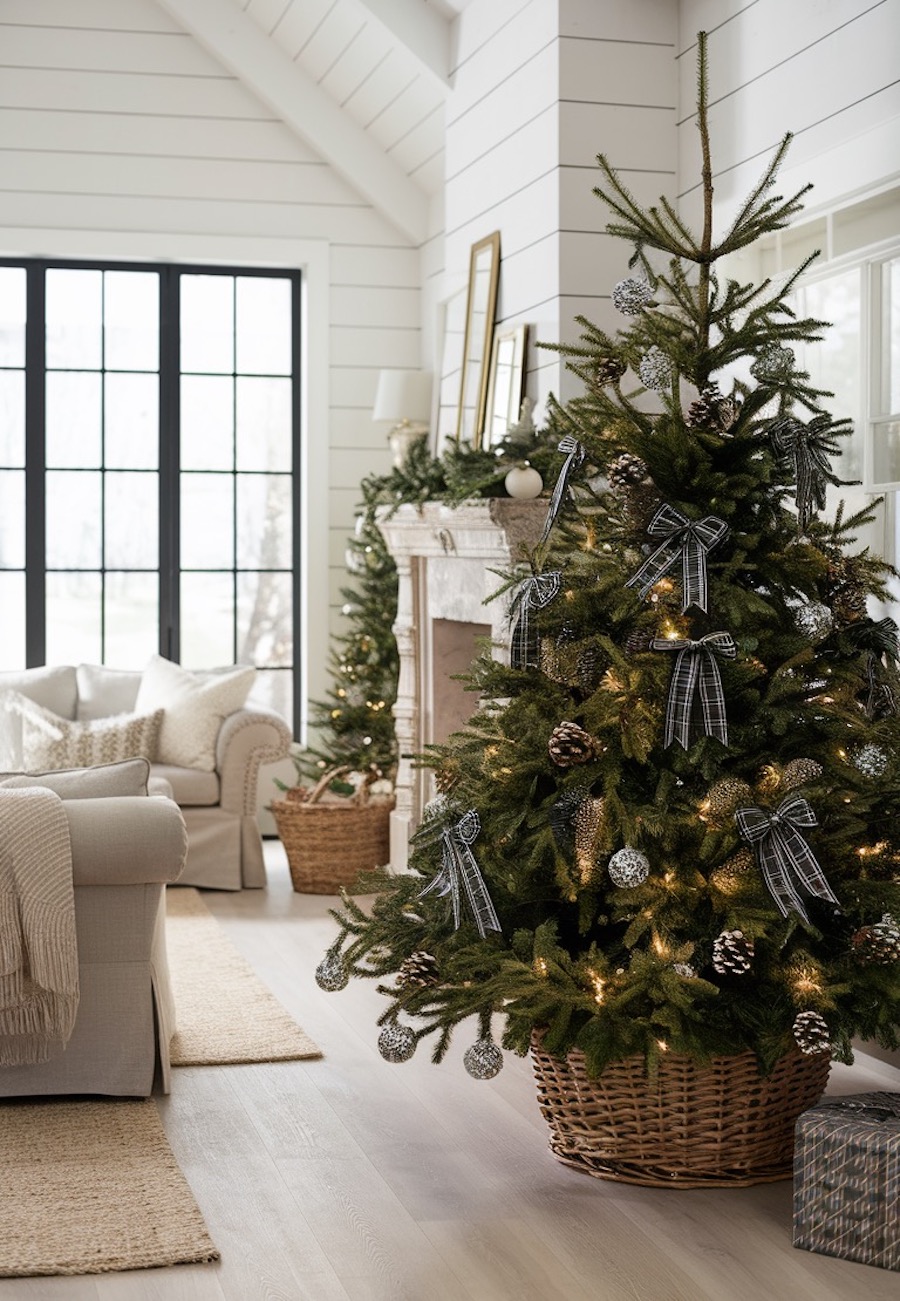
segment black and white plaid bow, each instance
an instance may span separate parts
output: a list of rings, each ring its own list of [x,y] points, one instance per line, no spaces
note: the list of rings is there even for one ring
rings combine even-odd
[[[829,456],[840,455],[840,449],[832,434],[833,424],[828,416],[818,416],[806,425],[791,417],[782,417],[768,428],[776,450],[781,456],[792,456],[795,480],[795,500],[800,530],[804,531],[813,517],[826,506],[826,484],[840,485],[841,480],[831,472]]]
[[[561,469],[549,503],[547,515],[540,540],[540,544],[546,542],[560,511],[572,474],[584,461],[586,454],[585,446],[572,435],[565,435],[558,445],[558,450],[567,454]]]
[[[728,532],[728,526],[723,520],[711,515],[697,521],[691,521],[672,506],[664,503],[657,511],[650,523],[648,530],[651,536],[664,538],[661,543],[632,578],[626,581],[627,587],[639,586],[642,597],[682,558],[682,612],[694,604],[706,613],[708,597],[706,556],[708,551],[722,540]]]
[[[510,664],[513,669],[522,669],[539,664],[537,631],[531,618],[531,611],[542,609],[550,603],[560,590],[561,571],[555,570],[527,578],[519,586],[511,604],[510,618],[513,623],[510,648]]]
[[[808,802],[800,796],[787,796],[772,814],[755,805],[736,810],[735,819],[741,836],[753,845],[764,881],[783,916],[794,910],[805,922],[809,920],[797,887],[798,883],[810,894],[823,900],[838,903],[812,851],[798,828],[816,827],[817,818]]]
[[[727,724],[724,694],[716,654],[732,660],[736,655],[736,646],[729,632],[715,632],[698,640],[676,639],[654,639],[650,646],[656,651],[678,651],[671,678],[666,708],[664,747],[676,740],[687,750],[699,734],[716,738],[724,745],[728,745]]]
[[[483,939],[488,930],[501,931],[501,926],[482,875],[471,849],[471,845],[480,833],[480,820],[475,809],[469,811],[454,825],[445,827],[441,835],[442,847],[442,865],[436,876],[419,894],[419,899],[434,891],[440,896],[451,895],[455,928],[459,928],[462,918],[462,895],[464,891],[479,934]]]

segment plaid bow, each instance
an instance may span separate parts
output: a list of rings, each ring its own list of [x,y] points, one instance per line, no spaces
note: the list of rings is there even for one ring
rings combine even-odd
[[[566,459],[561,469],[549,503],[547,515],[540,540],[540,544],[546,542],[558,515],[572,474],[584,461],[586,454],[585,446],[572,435],[565,435],[558,445],[558,450],[566,454]]]
[[[526,578],[520,585],[511,605],[510,618],[514,621],[511,638],[510,663],[512,668],[521,669],[538,664],[538,636],[530,618],[531,609],[542,609],[552,601],[559,592],[561,576],[560,571],[556,570]]]
[[[781,456],[792,456],[796,487],[795,494],[799,528],[804,531],[815,514],[826,507],[826,484],[839,485],[842,481],[831,472],[829,455],[840,455],[840,448],[830,431],[833,427],[829,417],[820,415],[805,425],[791,417],[783,417],[768,428],[776,450]]]
[[[817,818],[808,802],[801,797],[787,796],[772,815],[756,805],[737,810],[735,818],[741,836],[754,846],[764,881],[784,917],[792,910],[808,923],[809,919],[799,895],[797,887],[791,878],[793,874],[810,895],[838,904],[810,847],[798,829],[817,826]]]
[[[468,811],[455,825],[446,827],[442,833],[442,865],[436,876],[419,894],[418,899],[434,891],[440,896],[451,894],[455,928],[460,929],[462,911],[462,887],[465,891],[469,906],[481,937],[485,937],[487,930],[501,931],[501,927],[481,873],[470,847],[480,832],[480,820],[475,809]]]
[[[633,577],[625,582],[628,587],[639,585],[642,598],[655,583],[681,558],[683,583],[682,608],[684,613],[693,603],[706,613],[708,600],[706,554],[726,536],[729,528],[724,521],[711,515],[697,521],[691,521],[672,506],[664,503],[657,511],[650,523],[648,530],[651,536],[662,537],[662,542]]]
[[[701,640],[653,639],[651,649],[662,651],[677,651],[678,655],[671,677],[666,709],[664,747],[668,747],[676,738],[686,751],[695,737],[703,734],[716,738],[724,745],[728,745],[727,726],[724,695],[716,654],[732,660],[736,655],[736,645],[728,632],[717,632],[706,635]],[[699,694],[700,710],[694,708]]]

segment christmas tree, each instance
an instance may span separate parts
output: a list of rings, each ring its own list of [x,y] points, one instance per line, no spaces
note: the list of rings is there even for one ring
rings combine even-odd
[[[353,536],[349,540],[345,559],[349,574],[356,579],[356,586],[341,588],[346,629],[333,638],[329,654],[329,668],[332,684],[325,700],[312,702],[310,719],[318,741],[297,755],[298,775],[317,780],[325,769],[343,768],[360,773],[376,770],[389,780],[393,778],[397,758],[392,709],[396,694],[400,660],[392,630],[397,608],[397,572],[376,521],[376,512],[384,493],[383,480],[372,475],[361,484],[362,501]]]
[[[850,1059],[854,1036],[896,1047],[900,998],[900,784],[897,626],[868,614],[868,599],[885,599],[889,566],[856,547],[854,532],[868,516],[825,518],[826,487],[841,483],[836,467],[849,422],[833,419],[790,346],[817,339],[826,326],[794,314],[788,299],[808,261],[782,284],[741,284],[727,276],[726,258],[792,221],[805,191],[785,200],[772,189],[791,137],[787,137],[723,236],[714,235],[705,42],[700,35],[698,123],[702,148],[703,230],[693,234],[666,199],[643,211],[601,154],[598,195],[612,214],[607,230],[631,246],[630,273],[611,292],[624,326],[612,335],[581,319],[582,343],[561,350],[584,383],[583,395],[550,411],[561,453],[543,539],[506,585],[512,602],[509,664],[485,654],[471,671],[478,704],[468,725],[432,755],[439,791],[412,840],[410,874],[372,876],[375,904],[363,910],[349,895],[334,914],[339,930],[316,975],[323,988],[340,989],[351,976],[375,978],[386,997],[379,1048],[388,1061],[406,1060],[427,1035],[439,1062],[458,1023],[476,1019],[465,1066],[477,1077],[491,1076],[503,1062],[491,1029],[503,1017],[503,1046],[524,1054],[536,1030],[552,1055],[581,1050],[589,1075],[639,1053],[652,1071],[662,1052],[702,1061],[752,1050],[764,1073],[789,1051]]]

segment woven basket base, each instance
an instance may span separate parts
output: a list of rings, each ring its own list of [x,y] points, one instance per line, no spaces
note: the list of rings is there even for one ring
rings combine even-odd
[[[304,803],[288,801],[273,801],[270,807],[287,856],[294,892],[317,894],[338,894],[343,887],[352,887],[360,873],[385,866],[390,860],[389,826],[394,800],[373,800],[366,804],[354,805],[348,799],[337,803]]]
[[[542,1051],[536,1036],[531,1049],[540,1108],[551,1130],[550,1149],[558,1160],[597,1178],[658,1187],[742,1187],[791,1177],[795,1122],[799,1115],[820,1099],[830,1071],[829,1055],[805,1056],[794,1050],[781,1059],[767,1077],[760,1077],[753,1053],[717,1058],[701,1069],[689,1056],[669,1055],[661,1061],[657,1080],[649,1081],[642,1056],[611,1064],[597,1080],[586,1075],[583,1053],[572,1051],[564,1061]]]

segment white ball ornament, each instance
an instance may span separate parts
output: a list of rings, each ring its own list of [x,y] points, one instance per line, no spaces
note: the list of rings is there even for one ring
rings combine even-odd
[[[482,1038],[465,1051],[464,1058],[464,1065],[467,1072],[475,1079],[491,1079],[498,1074],[503,1065],[503,1056],[501,1050],[490,1039]]]
[[[649,861],[642,852],[631,847],[626,846],[612,855],[608,865],[609,876],[615,885],[621,888],[633,888],[642,884],[648,878],[650,866]]]
[[[397,1064],[407,1061],[413,1056],[416,1046],[416,1037],[414,1031],[409,1027],[396,1022],[387,1024],[379,1035],[377,1046],[380,1054],[386,1062]]]
[[[539,472],[526,462],[522,465],[513,467],[505,476],[504,483],[506,490],[510,497],[522,500],[535,499],[543,489],[543,481]]]

